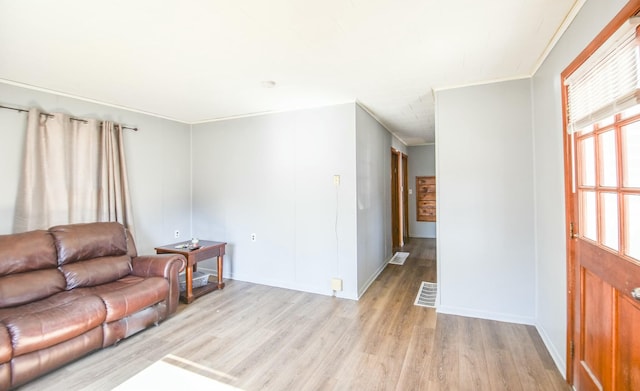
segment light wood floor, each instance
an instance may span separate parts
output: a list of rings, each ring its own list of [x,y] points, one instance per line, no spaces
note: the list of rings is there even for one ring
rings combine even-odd
[[[402,250],[412,253],[404,266],[389,265],[358,302],[229,280],[225,289],[198,299],[191,305],[181,305],[178,313],[158,326],[123,341],[118,345],[94,353],[24,386],[21,390],[109,390],[169,353],[214,370],[199,372],[247,391],[257,390],[569,390],[546,350],[534,327],[437,314],[434,309],[419,307],[412,305],[421,281],[435,281],[435,240],[413,238]]]

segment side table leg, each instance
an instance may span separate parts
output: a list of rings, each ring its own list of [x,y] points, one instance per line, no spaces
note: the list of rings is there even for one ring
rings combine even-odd
[[[186,270],[186,281],[185,300],[187,304],[192,302],[194,300],[193,293],[193,286],[192,288],[193,280],[193,266],[187,265]]]
[[[218,285],[218,289],[222,289],[225,287],[225,283],[223,281],[223,256],[218,256],[217,259],[217,271]]]

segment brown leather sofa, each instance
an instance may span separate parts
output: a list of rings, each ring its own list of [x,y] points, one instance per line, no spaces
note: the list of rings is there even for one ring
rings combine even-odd
[[[118,223],[91,223],[59,226],[44,230],[0,236],[0,390],[14,388],[34,378],[98,349],[111,345],[165,319],[176,311],[179,297],[178,274],[186,264],[182,255],[162,255],[138,256],[133,239],[126,229]]]

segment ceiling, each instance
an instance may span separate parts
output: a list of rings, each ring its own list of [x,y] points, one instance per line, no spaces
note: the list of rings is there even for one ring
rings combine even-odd
[[[260,113],[322,106],[357,101],[408,146],[434,142],[434,90],[531,76],[585,0],[179,0],[56,0],[0,0],[0,80],[117,106],[191,124]]]

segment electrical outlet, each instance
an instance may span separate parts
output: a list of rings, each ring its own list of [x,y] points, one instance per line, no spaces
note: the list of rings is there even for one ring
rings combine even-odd
[[[253,232],[250,236],[251,241],[254,242],[256,241],[256,234],[254,233]]]
[[[334,184],[335,186],[339,186],[340,184],[340,179],[341,181],[340,175],[335,175],[333,176]]]
[[[174,233],[174,238],[179,238],[180,236],[180,232],[179,230],[175,230]]]
[[[344,290],[343,289],[343,283],[342,279],[338,278],[332,278],[331,281],[331,289],[336,292]]]

